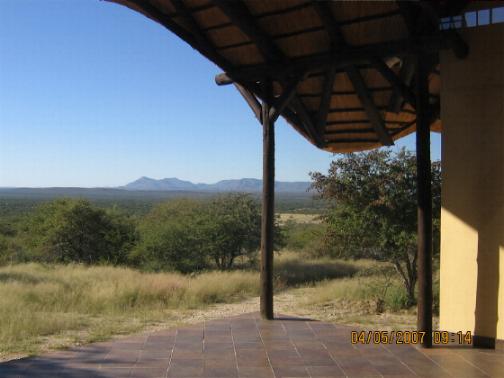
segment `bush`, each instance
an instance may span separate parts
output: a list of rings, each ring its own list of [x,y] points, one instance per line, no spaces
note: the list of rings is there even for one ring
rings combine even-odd
[[[131,256],[131,261],[137,265],[150,270],[175,270],[185,273],[197,271],[214,266],[221,270],[231,269],[238,257],[245,256],[250,262],[254,262],[260,245],[261,215],[259,204],[253,198],[246,194],[230,194],[219,196],[208,202],[185,199],[166,202],[158,205],[147,215],[141,223],[139,229],[141,241]],[[282,240],[277,227],[276,244],[278,248]]]
[[[351,261],[337,260],[325,258],[317,259],[306,259],[300,258],[298,254],[290,253],[286,252],[279,255],[274,264],[274,275],[277,283],[276,287],[281,288],[288,286],[293,286],[303,284],[311,284],[320,281],[353,276],[359,270],[358,265]]]
[[[261,210],[258,202],[246,194],[228,194],[216,198],[209,203],[206,221],[203,232],[205,252],[213,261],[220,270],[231,269],[236,258],[243,256],[253,259],[260,246],[261,236]]]
[[[130,256],[130,260],[133,264],[152,271],[167,270],[175,270],[186,273],[204,269],[208,263],[206,257],[202,252],[205,248],[205,242],[202,236],[205,221],[206,205],[200,201],[185,199],[179,199],[162,203],[153,208],[145,217],[139,225],[140,241]]]
[[[298,223],[292,220],[288,220],[283,227],[285,240],[285,246],[287,250],[300,252],[310,257],[320,257],[325,254],[323,239],[325,231],[325,225],[314,223]]]
[[[136,237],[134,224],[126,217],[115,211],[108,211],[92,206],[87,200],[76,200],[65,199],[54,201],[41,205],[25,225],[23,233],[23,241],[35,260],[64,263],[73,262],[91,264],[102,263],[121,264],[126,262],[129,251],[135,243]]]

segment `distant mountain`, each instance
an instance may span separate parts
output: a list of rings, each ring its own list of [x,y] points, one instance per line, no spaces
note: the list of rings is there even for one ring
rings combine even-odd
[[[176,178],[166,178],[158,180],[146,177],[142,177],[124,186],[119,188],[132,191],[184,191],[235,192],[260,192],[262,189],[262,180],[250,178],[246,178],[231,180],[223,180],[214,184],[194,183]],[[307,191],[311,184],[310,182],[285,182],[277,181],[275,185],[276,192],[283,192],[298,193]]]

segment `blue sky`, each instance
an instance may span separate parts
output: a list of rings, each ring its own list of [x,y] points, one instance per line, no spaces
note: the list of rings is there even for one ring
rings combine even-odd
[[[197,182],[213,182],[223,179],[250,177],[261,178],[262,140],[261,128],[246,104],[232,86],[217,87],[213,78],[220,70],[164,28],[141,15],[116,4],[95,0],[0,0],[0,186],[113,186],[122,185],[141,176],[157,178],[176,177]],[[334,155],[317,149],[307,142],[281,119],[277,124],[277,180],[309,180],[308,171],[326,171]],[[433,134],[433,158],[440,157],[440,137]],[[414,149],[414,136],[408,136],[395,145]]]

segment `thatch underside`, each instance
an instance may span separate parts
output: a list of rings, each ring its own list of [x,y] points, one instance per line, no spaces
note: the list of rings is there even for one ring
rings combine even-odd
[[[305,0],[248,0],[243,2],[219,0],[110,0],[131,8],[164,25],[221,68],[234,82],[238,83],[258,101],[262,98],[261,82],[265,76],[274,81],[276,100],[280,102],[283,91],[294,88],[281,114],[293,127],[314,145],[331,152],[346,152],[364,150],[391,144],[395,140],[415,131],[414,85],[415,55],[419,50],[436,53],[441,48],[452,47],[453,35],[446,40],[439,30],[437,18],[458,10],[463,2],[446,1],[428,5],[410,2],[329,2]],[[430,80],[432,131],[442,131],[439,116],[440,82],[440,68],[435,53],[432,58]]]

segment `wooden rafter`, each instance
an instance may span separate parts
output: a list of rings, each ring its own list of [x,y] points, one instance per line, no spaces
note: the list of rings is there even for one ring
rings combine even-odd
[[[323,140],[322,135],[318,133],[316,127],[306,109],[302,103],[300,99],[294,96],[291,101],[292,106],[299,118],[302,123],[304,123],[305,127],[313,142],[319,147],[323,147]]]
[[[290,66],[290,61],[280,49],[272,41],[267,34],[261,30],[247,8],[243,3],[235,1],[217,0],[213,1],[229,19],[246,34],[249,38],[253,40],[261,53],[268,62],[268,65],[276,63],[286,67]],[[302,102],[294,92],[289,105],[299,117],[310,136],[311,134],[316,146],[323,147],[323,138],[317,132],[313,122],[303,102]],[[285,79],[281,79],[280,83],[286,87]],[[274,77],[276,76],[263,75],[259,80],[264,79],[264,77]],[[305,69],[300,72],[307,72]],[[296,71],[295,75],[300,73]]]
[[[399,72],[399,79],[407,86],[411,85],[412,80],[414,76],[416,66],[414,57],[409,56],[405,56],[402,62],[402,65]],[[395,90],[391,96],[388,107],[388,111],[396,113],[400,111],[403,104],[403,98],[401,94],[396,90]]]
[[[327,116],[329,112],[334,83],[336,74],[334,68],[329,68],[325,76],[324,83],[320,103],[319,109],[316,116],[317,124],[317,129],[319,133],[323,135],[324,131],[327,121]]]
[[[286,107],[282,114],[286,119],[289,122],[308,140],[313,143],[312,138],[305,127],[302,128],[303,124],[298,115],[290,107]],[[250,89],[250,93],[256,98],[261,101],[265,101],[264,95],[263,91],[261,87],[258,83],[248,83],[248,88]]]
[[[346,47],[346,43],[343,34],[339,25],[334,18],[332,12],[331,8],[328,2],[325,2],[316,0],[312,0],[312,5],[317,13],[329,35],[331,42],[331,48],[334,52],[342,48]]]
[[[334,18],[329,3],[312,0],[312,5],[320,18],[329,36],[331,43],[331,50],[334,52],[347,47],[343,34],[338,24]],[[328,68],[325,73],[324,81],[319,108],[316,118],[317,125],[316,123],[318,133],[324,135],[325,128],[327,121],[327,116],[329,112],[330,105],[336,73],[336,69],[334,66]]]
[[[368,90],[362,77],[359,70],[353,65],[348,65],[345,70],[357,93],[363,105],[367,115],[380,141],[385,145],[392,145],[393,141],[388,132],[382,117],[375,104],[372,96]],[[338,23],[334,18],[329,3],[314,1],[313,4],[329,35],[333,52],[336,53],[340,50],[346,50],[348,46],[345,40]],[[319,111],[319,122],[318,127],[323,130],[329,110],[330,100],[334,78],[334,72],[335,68],[331,67],[327,74]],[[388,76],[391,71],[385,73],[388,79],[393,79]],[[395,82],[391,83],[394,86],[399,83]],[[378,62],[371,62],[376,65]],[[378,68],[383,69],[382,65]],[[385,64],[380,60],[381,63]]]
[[[271,109],[269,113],[270,121],[275,122],[282,113],[283,111],[288,105],[292,99],[296,92],[297,85],[306,75],[300,75],[291,79],[284,87],[281,95],[275,100]]]
[[[370,59],[374,66],[387,81],[393,86],[395,91],[399,96],[403,98],[411,105],[415,108],[416,101],[416,97],[412,90],[398,77],[392,69],[387,66],[387,65],[382,59],[374,57]]]
[[[274,43],[273,43],[268,35],[264,33],[257,27],[256,22],[244,3],[238,1],[218,0],[214,0],[214,2],[219,8],[232,22],[235,25],[253,41],[266,59],[266,60],[283,61],[283,54]]]
[[[417,36],[418,16],[418,9],[413,9],[417,5],[413,2],[401,0],[394,1],[398,8],[411,38],[415,38]]]
[[[258,81],[267,76],[276,78],[289,77],[301,72],[308,71],[325,70],[329,67],[334,67],[338,69],[344,68],[350,64],[355,65],[365,65],[369,63],[369,57],[379,57],[384,58],[394,56],[402,56],[410,54],[416,54],[420,52],[427,53],[434,53],[440,50],[451,48],[451,41],[443,31],[439,35],[423,37],[418,40],[405,39],[380,43],[376,43],[355,47],[348,48],[342,51],[317,54],[291,59],[288,66],[284,64],[272,62],[258,64],[239,68],[216,76],[216,83],[221,85],[229,84],[234,79],[240,79],[252,81]]]
[[[241,85],[237,83],[233,83],[239,92],[245,100],[253,112],[255,116],[259,121],[260,122],[262,122],[262,106],[257,99],[253,93],[246,88]]]
[[[392,139],[388,133],[383,119],[372,98],[360,73],[354,66],[351,65],[347,67],[347,74],[353,85],[366,111],[368,118],[376,132],[381,143],[385,145],[389,146],[394,144]]]
[[[457,58],[461,59],[465,58],[468,54],[469,50],[468,46],[456,30],[451,29],[445,31],[447,40],[448,39],[453,51]],[[425,14],[426,23],[433,34],[439,34],[439,9],[429,2],[424,2],[420,1],[419,4],[421,8]],[[464,3],[462,0],[460,3]]]

